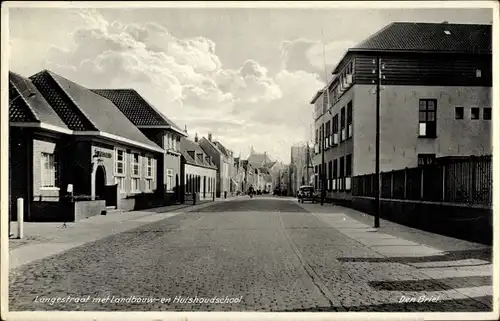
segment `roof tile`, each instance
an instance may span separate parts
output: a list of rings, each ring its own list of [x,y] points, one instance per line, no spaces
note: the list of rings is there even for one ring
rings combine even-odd
[[[360,50],[375,51],[398,51],[427,52],[478,53],[492,53],[492,25],[466,24],[430,23],[396,22],[388,25],[354,47],[349,50],[354,51]]]
[[[148,102],[134,89],[93,89],[92,91],[112,101],[130,121],[139,127],[144,126],[169,126],[174,128],[180,130],[178,126],[155,108],[153,105]]]

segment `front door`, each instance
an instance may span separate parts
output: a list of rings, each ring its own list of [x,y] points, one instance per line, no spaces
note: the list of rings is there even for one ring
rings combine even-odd
[[[95,181],[95,191],[96,199],[106,200],[106,175],[104,167],[100,165],[101,166],[98,166],[96,170]]]

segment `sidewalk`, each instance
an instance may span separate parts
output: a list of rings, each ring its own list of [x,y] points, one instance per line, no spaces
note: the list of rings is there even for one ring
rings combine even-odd
[[[355,262],[360,260],[377,265],[391,263],[397,263],[409,266],[427,277],[420,282],[437,282],[444,291],[461,295],[482,302],[490,307],[493,293],[493,280],[492,247],[419,230],[381,219],[379,229],[373,228],[373,216],[348,208],[326,204],[322,206],[318,204],[299,204],[321,220],[346,236],[364,245],[380,255],[380,258],[373,259],[347,258],[346,262]]]
[[[14,269],[22,265],[57,254],[75,247],[139,227],[143,225],[168,218],[183,213],[199,209],[218,203],[237,199],[239,197],[233,197],[226,199],[217,199],[214,201],[201,201],[196,205],[182,204],[150,209],[140,211],[118,212],[106,215],[102,215],[94,216],[78,222],[67,223],[65,228],[62,223],[49,223],[35,222],[24,223],[24,239],[9,238],[9,268]],[[16,222],[11,222],[11,232],[16,238],[17,228]]]

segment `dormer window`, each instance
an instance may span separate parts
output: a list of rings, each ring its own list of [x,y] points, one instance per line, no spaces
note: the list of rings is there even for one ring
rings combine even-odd
[[[481,69],[476,69],[476,78],[481,78],[482,74],[482,73]]]
[[[447,30],[446,30],[443,32],[447,35],[451,35],[451,32]]]

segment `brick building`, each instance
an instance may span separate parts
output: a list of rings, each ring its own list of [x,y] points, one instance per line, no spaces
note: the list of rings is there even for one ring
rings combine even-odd
[[[112,101],[125,116],[147,137],[157,145],[163,148],[164,152],[162,157],[158,161],[158,167],[162,169],[163,179],[163,185],[157,187],[160,193],[165,193],[167,198],[172,202],[180,202],[182,198],[181,154],[180,143],[182,137],[187,137],[186,133],[178,127],[175,123],[160,112],[149,102],[133,89],[93,89],[94,92]]]
[[[315,107],[315,172],[319,174],[325,172],[327,179],[327,198],[350,198],[350,177],[375,172],[376,105],[377,82],[380,78],[380,171],[395,170],[431,162],[437,157],[480,155],[491,154],[492,76],[491,25],[398,22],[390,24],[348,51],[333,70],[333,77],[327,86],[316,94],[311,102]],[[321,145],[325,150],[325,163],[321,165]],[[315,187],[321,187],[321,182],[316,178]]]
[[[9,72],[9,184],[11,213],[17,198],[22,197],[25,201],[25,216],[27,221],[69,221],[92,215],[100,214],[107,206],[128,210],[142,206],[141,202],[156,198],[158,191],[157,187],[163,184],[162,172],[157,169],[158,161],[163,153],[163,149],[147,137],[132,123],[128,120],[112,102],[75,83],[52,72],[45,70],[34,75],[28,79],[14,73]]]
[[[210,200],[215,198],[216,184],[217,168],[212,161],[210,156],[205,153],[198,143],[198,138],[196,134],[194,142],[185,138],[181,138],[180,146],[182,158],[181,177],[183,178],[184,192],[182,201],[191,201],[193,198],[193,193],[197,193],[197,200]]]

